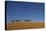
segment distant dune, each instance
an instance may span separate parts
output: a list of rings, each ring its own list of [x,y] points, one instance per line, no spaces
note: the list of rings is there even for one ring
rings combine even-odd
[[[7,30],[11,30],[22,29],[32,29],[43,28],[45,27],[43,22],[15,22],[7,24]]]

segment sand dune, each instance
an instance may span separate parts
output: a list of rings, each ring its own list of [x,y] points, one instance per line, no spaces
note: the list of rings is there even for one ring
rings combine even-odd
[[[7,30],[11,30],[22,29],[31,29],[40,28],[44,28],[45,27],[43,22],[13,22],[15,23],[11,23],[7,24]]]

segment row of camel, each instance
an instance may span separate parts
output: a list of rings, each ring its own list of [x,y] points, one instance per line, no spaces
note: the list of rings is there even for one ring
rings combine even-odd
[[[19,22],[24,20],[11,20],[11,22]],[[33,20],[25,20],[23,21],[28,21],[28,22]]]

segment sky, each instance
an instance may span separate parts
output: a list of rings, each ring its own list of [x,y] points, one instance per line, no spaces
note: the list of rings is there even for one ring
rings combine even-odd
[[[44,3],[40,3],[28,2],[22,2],[10,1],[12,2],[8,1],[7,4],[7,20],[8,22],[12,20],[21,19],[32,19],[32,21],[42,21],[40,22],[44,21]]]

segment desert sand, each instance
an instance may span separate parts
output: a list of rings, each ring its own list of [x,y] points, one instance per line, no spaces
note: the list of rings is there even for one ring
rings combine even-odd
[[[46,27],[44,26],[44,22],[15,22],[7,24],[7,30],[13,30],[24,29],[33,29],[42,28]]]

